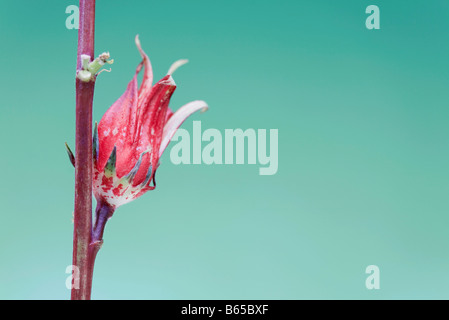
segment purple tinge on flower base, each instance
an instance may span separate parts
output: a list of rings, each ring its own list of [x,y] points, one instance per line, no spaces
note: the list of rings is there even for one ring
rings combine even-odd
[[[118,207],[137,198],[146,192],[155,188],[154,176],[159,164],[159,159],[176,131],[186,118],[198,110],[205,111],[209,108],[204,101],[193,101],[183,106],[173,113],[168,106],[176,86],[171,74],[187,60],[180,60],[174,63],[166,76],[152,86],[153,76],[149,58],[142,49],[138,38],[136,35],[136,44],[143,60],[138,66],[134,77],[128,85],[125,92],[105,113],[99,124],[95,126],[93,146],[94,160],[94,171],[93,186],[94,194],[98,202],[109,206],[114,210]],[[144,71],[142,82],[138,89],[137,76],[143,67]]]

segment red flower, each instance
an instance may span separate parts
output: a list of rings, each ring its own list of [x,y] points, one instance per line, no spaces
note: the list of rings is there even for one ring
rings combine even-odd
[[[164,77],[152,87],[153,73],[149,58],[141,48],[139,40],[136,35],[136,44],[143,60],[138,66],[134,77],[127,87],[125,92],[107,111],[99,123],[95,128],[93,144],[94,165],[93,186],[94,194],[98,202],[109,206],[114,209],[137,198],[146,192],[155,188],[155,173],[159,165],[159,159],[176,131],[186,118],[196,111],[200,110],[205,111],[208,107],[204,101],[194,101],[185,105],[173,113],[168,106],[171,97],[176,87],[171,74],[187,60],[179,60],[172,65],[165,77]],[[144,67],[144,73],[141,85],[138,89],[137,76]]]

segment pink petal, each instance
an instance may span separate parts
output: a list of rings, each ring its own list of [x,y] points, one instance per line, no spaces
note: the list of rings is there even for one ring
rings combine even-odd
[[[138,35],[136,35],[135,40],[136,45],[141,55],[143,60],[138,66],[136,72],[139,73],[143,65],[144,67],[144,73],[141,85],[139,91],[138,96],[139,94],[139,104],[141,103],[145,96],[147,96],[150,92],[152,86],[153,76],[152,67],[149,58],[143,50]]]
[[[171,75],[180,67],[189,62],[187,59],[181,59],[176,61],[170,66],[170,67],[167,73],[167,75]],[[173,111],[169,108],[167,109],[166,122],[170,119],[173,114]]]
[[[132,136],[127,132],[132,132],[136,123],[136,118],[135,118],[137,106],[137,73],[128,85],[126,90],[122,96],[106,111],[98,125],[99,152],[97,166],[98,171],[102,172],[115,145],[120,151],[127,141],[122,138]]]
[[[162,138],[163,130],[166,120],[169,101],[176,87],[175,83],[170,75],[167,75],[153,86],[150,96],[143,100],[142,106],[140,106],[141,112],[138,122],[139,126],[136,131],[138,135],[135,139],[142,148],[144,152],[144,148],[149,146],[153,149],[142,159],[142,165],[135,177],[135,184],[138,184],[145,180],[145,179],[149,166],[152,165],[155,171],[159,160],[159,150]],[[137,160],[138,155],[136,154],[134,158]]]
[[[169,143],[176,131],[187,118],[192,114],[197,111],[201,110],[202,113],[208,110],[208,106],[205,101],[198,100],[189,103],[183,106],[176,111],[170,118],[165,125],[163,129],[162,140],[159,151],[159,157],[160,157]]]

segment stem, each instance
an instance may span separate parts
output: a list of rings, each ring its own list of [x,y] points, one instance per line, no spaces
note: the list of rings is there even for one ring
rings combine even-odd
[[[102,241],[104,229],[107,221],[113,214],[115,210],[115,208],[100,200],[100,201],[97,202],[96,213],[96,219],[94,228],[92,234],[92,243]]]
[[[83,82],[77,78],[76,81],[76,121],[75,190],[74,229],[73,254],[73,265],[79,268],[79,288],[72,288],[71,295],[71,300],[90,300],[91,294],[93,264],[90,263],[92,255],[92,249],[90,249],[92,224],[92,107],[95,81]],[[81,70],[81,55],[84,54],[93,57],[94,51],[95,0],[80,0],[79,9],[80,18],[78,38],[77,70]]]
[[[93,273],[96,256],[101,247],[103,243],[103,239],[102,239],[105,226],[108,220],[114,213],[115,209],[102,201],[98,201],[96,209],[96,219],[94,228],[91,234],[91,241],[89,245],[88,252],[88,277],[88,281],[91,287],[92,284]]]

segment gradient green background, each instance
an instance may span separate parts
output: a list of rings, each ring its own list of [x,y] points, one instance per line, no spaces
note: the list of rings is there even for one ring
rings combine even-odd
[[[107,108],[122,94],[140,60],[133,41],[137,33],[152,61],[156,78],[162,77],[172,62],[183,57],[191,61],[174,75],[178,88],[170,104],[174,109],[194,99],[205,99],[211,107],[207,113],[194,115],[182,127],[192,131],[192,120],[201,120],[203,128],[279,129],[279,170],[275,176],[258,176],[258,165],[172,165],[167,151],[161,161],[156,190],[119,209],[107,225],[104,245],[98,256],[95,269],[93,299],[449,299],[449,107],[449,3],[445,1],[354,0],[342,1],[182,1],[97,1],[96,52],[110,51],[115,61],[111,73],[103,73],[97,81],[94,105],[94,119],[98,121]],[[66,267],[71,264],[74,171],[67,158],[64,141],[74,147],[75,117],[74,104],[77,31],[65,29],[65,7],[78,1],[0,1],[0,165],[2,172],[0,187],[0,299],[69,299],[70,292],[65,288]],[[381,290],[365,289],[365,268],[372,263],[380,267]],[[381,30],[367,30],[365,8],[374,3],[381,9]]]

